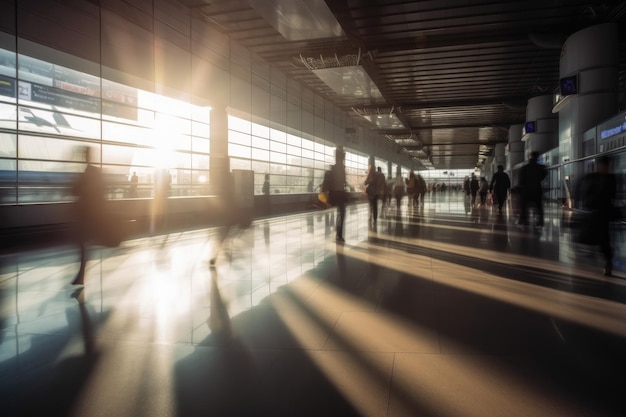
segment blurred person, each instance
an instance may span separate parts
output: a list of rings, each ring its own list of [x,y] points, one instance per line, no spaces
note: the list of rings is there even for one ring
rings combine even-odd
[[[385,206],[385,202],[387,197],[387,183],[386,178],[382,171],[381,167],[377,167],[377,170],[375,175],[376,179],[376,184],[377,194],[382,203],[382,207],[384,211]]]
[[[417,179],[414,172],[410,170],[409,176],[407,180],[406,186],[406,190],[408,197],[408,203],[409,207],[415,207],[417,204],[417,196],[418,198],[417,189]]]
[[[136,198],[137,196],[138,177],[136,172],[133,172],[133,175],[132,175],[130,180],[129,195],[132,198]]]
[[[85,147],[83,151],[85,162],[87,162],[87,167],[74,184],[72,188],[72,193],[78,198],[75,205],[75,211],[77,223],[77,241],[80,251],[80,265],[79,270],[75,278],[72,282],[73,285],[84,285],[84,277],[88,254],[88,247],[89,242],[99,238],[102,231],[101,225],[105,219],[105,183],[102,174],[101,169],[92,163],[92,151],[90,147]]]
[[[329,175],[329,182],[328,186],[329,194],[329,203],[332,205],[337,207],[336,230],[336,241],[342,243],[345,241],[344,236],[344,225],[346,209],[346,200],[347,198],[345,189],[346,181],[345,166],[343,156],[337,158],[337,163],[331,167]]]
[[[467,175],[464,179],[463,185],[463,189],[466,198],[469,198],[471,193],[470,188],[470,177],[468,176]]]
[[[533,151],[527,164],[522,167],[519,174],[520,180],[520,212],[519,223],[523,226],[528,225],[528,216],[529,208],[532,204],[535,207],[537,220],[535,225],[542,228],[544,221],[543,198],[543,193],[542,182],[547,174],[545,166],[538,163],[539,152]]]
[[[369,214],[369,227],[375,227],[377,221],[378,215],[378,204],[379,194],[376,171],[376,167],[374,165],[370,165],[368,170],[364,184],[366,188],[365,189],[366,194],[368,199],[370,209]]]
[[[616,194],[616,176],[609,171],[610,161],[608,157],[602,156],[596,159],[596,171],[585,175],[581,180],[576,193],[580,208],[587,213],[583,218],[581,226],[581,234],[585,235],[581,243],[585,243],[598,245],[605,261],[603,273],[606,276],[611,276],[613,267],[613,250],[610,235],[610,222],[616,219],[616,209],[614,205]]]
[[[478,190],[480,201],[481,206],[483,206],[486,204],[488,191],[489,189],[489,185],[485,177],[481,177],[479,183],[479,190]]]
[[[270,183],[269,178],[270,178],[269,174],[265,174],[264,182],[262,187],[262,191],[263,195],[269,195],[270,193]]]
[[[236,182],[232,172],[223,179],[221,195],[216,206],[218,218],[222,219],[222,223],[214,229],[216,237],[212,255],[209,261],[209,267],[215,268],[217,259],[224,248],[231,241],[243,233],[252,224],[254,217],[254,209],[243,205],[245,204],[237,198]]]
[[[416,196],[416,200],[418,205],[423,205],[425,200],[425,195],[427,191],[428,188],[426,182],[423,177],[419,174],[417,174],[416,177],[417,183]]]
[[[489,188],[496,200],[498,207],[499,212],[502,212],[503,205],[505,204],[511,185],[510,179],[508,175],[504,170],[504,167],[501,165],[497,165],[497,172],[493,176]]]
[[[402,177],[401,173],[397,173],[397,175],[393,185],[394,196],[396,200],[396,208],[399,212],[401,205],[401,201],[403,197],[405,194],[405,182]]]
[[[470,202],[472,206],[476,203],[476,198],[479,188],[479,182],[475,174],[471,174],[471,176],[469,182],[470,194],[471,198]]]

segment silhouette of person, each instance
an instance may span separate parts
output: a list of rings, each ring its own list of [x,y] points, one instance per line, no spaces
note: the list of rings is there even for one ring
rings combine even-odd
[[[508,193],[511,187],[511,183],[508,174],[504,171],[504,167],[498,164],[497,171],[493,176],[489,188],[495,197],[498,205],[499,212],[502,212],[502,208],[506,201]]]
[[[581,231],[585,236],[583,243],[595,244],[599,246],[604,258],[605,264],[603,272],[606,276],[612,276],[613,258],[613,250],[610,237],[610,222],[615,219],[615,211],[614,202],[616,194],[616,176],[609,171],[610,161],[608,157],[603,156],[596,159],[596,171],[585,175],[580,182],[577,192],[581,208],[587,212],[582,224]]]
[[[476,198],[479,188],[479,182],[475,174],[471,174],[471,178],[470,179],[469,184],[471,199],[471,205],[473,206],[476,202]]]
[[[73,285],[84,285],[84,277],[87,260],[88,242],[96,238],[101,231],[99,227],[104,219],[105,186],[102,174],[100,169],[91,163],[91,149],[88,147],[84,147],[84,155],[87,166],[85,170],[74,184],[72,190],[73,194],[78,198],[75,205],[75,211],[77,222],[77,241],[80,251],[80,266],[76,277],[72,282]]]
[[[470,180],[469,176],[464,177],[463,188],[466,198],[469,198],[471,193],[470,186]]]
[[[399,211],[401,210],[401,201],[405,193],[405,183],[400,173],[398,173],[396,177],[395,181],[393,184],[394,195],[396,199],[396,210]]]
[[[131,198],[136,198],[137,196],[138,177],[136,172],[133,172],[133,175],[131,176],[130,183],[130,192],[129,194]]]
[[[337,155],[337,163],[331,167],[329,175],[329,183],[328,187],[329,191],[329,203],[337,207],[336,230],[336,241],[341,243],[345,241],[344,236],[344,225],[346,209],[346,197],[345,184],[346,178],[344,160],[343,155]]]
[[[416,177],[417,182],[416,199],[417,205],[422,205],[424,204],[425,196],[427,190],[427,186],[426,182],[423,177],[419,174],[417,174]]]
[[[370,205],[370,212],[369,219],[371,227],[375,227],[377,222],[378,214],[378,204],[380,187],[379,182],[381,179],[376,170],[376,166],[371,165],[368,172],[365,182],[366,190],[366,194],[368,198]],[[384,182],[384,176],[383,179]]]
[[[375,174],[376,182],[376,190],[377,196],[381,199],[383,208],[384,208],[387,191],[387,187],[386,178],[382,171],[381,167],[377,167],[377,170]]]
[[[408,203],[409,207],[415,207],[417,204],[418,195],[417,192],[417,179],[414,171],[410,171],[409,176],[406,187],[408,198]]]
[[[485,177],[481,177],[480,179],[479,186],[479,190],[478,190],[480,198],[480,203],[483,207],[486,203],[486,199],[489,187],[489,185]]]
[[[528,225],[528,213],[530,205],[534,205],[536,210],[537,220],[536,225],[539,227],[543,226],[544,221],[543,200],[543,189],[541,184],[547,173],[544,165],[538,163],[539,152],[533,151],[527,164],[520,169],[520,212],[519,223],[522,225]]]
[[[269,195],[270,193],[270,187],[269,174],[265,174],[264,182],[262,188],[262,193],[265,195]]]

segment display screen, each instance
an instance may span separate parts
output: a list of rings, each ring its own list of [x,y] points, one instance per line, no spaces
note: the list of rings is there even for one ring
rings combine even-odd
[[[573,76],[567,77],[560,79],[560,90],[561,96],[565,96],[579,93],[578,92],[577,83],[577,76]]]
[[[535,132],[535,122],[533,121],[528,121],[530,122],[526,122],[524,126],[524,134],[533,133]]]

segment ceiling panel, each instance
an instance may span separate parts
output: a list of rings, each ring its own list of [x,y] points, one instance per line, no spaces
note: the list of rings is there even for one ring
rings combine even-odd
[[[392,1],[386,0],[179,0],[191,7],[203,19],[274,65],[290,77],[303,83],[347,111],[353,110],[372,119],[372,128],[416,156],[430,155],[434,167],[444,169],[466,169],[479,165],[498,143],[506,143],[509,125],[524,123],[526,102],[535,95],[550,94],[558,87],[560,48],[567,36],[588,26],[605,22],[620,22],[620,74],[624,77],[626,62],[625,20],[626,1],[573,0],[509,1],[470,0]],[[359,68],[350,63],[348,72],[338,66],[327,72],[309,64],[316,57],[352,56],[360,53]],[[391,109],[402,125],[375,122],[382,110]],[[370,79],[378,89],[374,96],[365,94],[357,85],[370,83]],[[337,83],[337,74],[347,75],[345,89]]]

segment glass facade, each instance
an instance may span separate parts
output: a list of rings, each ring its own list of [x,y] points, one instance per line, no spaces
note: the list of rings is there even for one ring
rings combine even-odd
[[[98,77],[0,48],[0,204],[23,204],[72,200],[71,185],[85,167],[81,150],[86,146],[92,148],[93,162],[101,166],[107,180],[107,198],[152,198],[156,170],[167,169],[171,177],[170,196],[190,196],[205,195],[208,189],[210,134],[210,107],[198,106],[106,80]],[[130,179],[135,174],[138,178],[136,189],[130,186]]]
[[[231,114],[228,118],[228,145],[231,169],[253,170],[255,175],[254,186],[255,194],[261,194],[266,175],[269,175],[270,194],[287,194],[316,192],[323,181],[324,173],[335,161],[336,146],[319,138],[306,137],[302,134],[287,133],[284,129],[272,128],[262,124],[249,121]],[[346,180],[349,191],[361,191],[367,167],[367,156],[354,150],[345,149]]]
[[[209,194],[210,166],[210,107],[195,105],[134,87],[6,49],[0,49],[0,204],[12,205],[69,201],[74,199],[71,188],[78,175],[85,170],[84,147],[91,147],[92,162],[100,166],[107,179],[107,199],[153,198],[156,172],[168,170],[170,180],[170,197],[201,196]],[[261,194],[265,177],[269,174],[270,194],[288,194],[317,192],[326,171],[335,161],[336,145],[324,139],[231,109],[228,119],[228,151],[231,169],[252,170],[255,174],[254,194]],[[353,149],[345,148],[347,190],[355,192],[362,191],[369,160],[368,155]],[[377,160],[386,174],[388,161]]]

